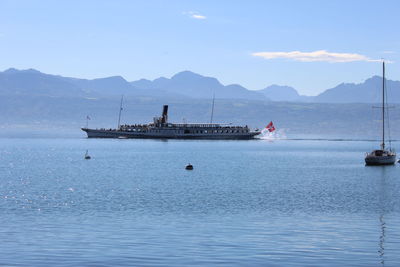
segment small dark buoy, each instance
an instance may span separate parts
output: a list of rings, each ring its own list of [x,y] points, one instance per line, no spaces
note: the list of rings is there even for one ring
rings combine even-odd
[[[190,164],[190,163],[184,168],[187,170],[193,170],[193,165]]]
[[[91,158],[88,153],[88,151],[87,149],[84,157],[84,159],[89,160],[87,159],[91,159]]]

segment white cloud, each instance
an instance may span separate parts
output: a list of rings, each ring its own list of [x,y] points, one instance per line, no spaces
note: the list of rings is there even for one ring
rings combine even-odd
[[[206,19],[206,17],[202,15],[196,14],[194,14],[190,17],[197,19]]]
[[[198,13],[199,12],[188,11],[190,12],[184,12],[182,13],[194,19],[204,20],[208,18],[207,17]]]
[[[295,61],[308,62],[331,62],[329,63],[346,62],[362,61],[371,62],[377,62],[382,61],[377,59],[372,59],[366,56],[360,54],[352,53],[337,53],[329,52],[325,50],[317,50],[319,51],[307,52],[296,51],[286,52],[260,52],[252,53],[252,56],[261,57],[265,59],[274,59],[281,58],[290,59]]]

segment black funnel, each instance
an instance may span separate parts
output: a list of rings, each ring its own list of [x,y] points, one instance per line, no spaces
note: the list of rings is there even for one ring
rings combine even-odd
[[[162,118],[161,123],[167,123],[168,121],[168,105],[164,105],[163,107]]]

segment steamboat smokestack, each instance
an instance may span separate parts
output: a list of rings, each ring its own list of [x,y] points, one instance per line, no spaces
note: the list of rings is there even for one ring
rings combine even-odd
[[[163,107],[162,118],[161,123],[167,123],[168,121],[168,105],[164,105]]]

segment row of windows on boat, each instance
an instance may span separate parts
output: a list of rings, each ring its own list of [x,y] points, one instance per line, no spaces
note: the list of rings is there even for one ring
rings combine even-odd
[[[227,128],[229,129],[234,128],[234,129],[238,128],[242,129],[241,128],[249,129],[247,125],[243,127],[231,126],[223,126],[216,124],[171,124],[161,124],[161,123],[156,125],[154,124],[149,124],[149,125],[144,124],[122,125],[120,127],[124,129],[131,128],[147,128],[150,126],[148,125],[154,126],[161,127],[182,127],[189,128],[198,127],[219,128]]]
[[[170,132],[176,133],[183,134],[181,133],[188,134],[202,134],[221,133],[247,133],[250,131],[247,129],[239,129],[211,130],[187,130],[189,129],[181,130],[167,130],[149,129],[151,130],[145,129],[131,129],[127,128],[129,129],[122,129],[122,130],[130,132],[142,132],[161,133],[172,133]]]
[[[136,124],[130,125],[126,124],[124,125],[119,126],[122,128],[130,128],[134,127],[139,128],[146,128],[149,126],[145,124]]]

